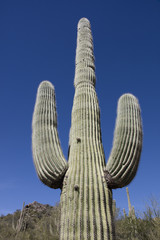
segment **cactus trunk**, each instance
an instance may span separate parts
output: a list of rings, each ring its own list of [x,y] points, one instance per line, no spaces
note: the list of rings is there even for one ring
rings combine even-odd
[[[69,168],[65,176],[61,197],[61,205],[62,211],[60,240],[85,239],[113,239],[113,233],[114,231],[112,221],[112,192],[108,187],[103,175],[104,175],[103,170],[105,166],[105,161],[103,148],[101,138],[100,117],[100,113],[98,101],[94,85],[95,85],[95,81],[94,60],[92,38],[89,21],[82,18],[78,25],[77,48],[76,55],[75,88],[75,93],[72,112],[72,118],[70,136],[70,148],[68,162]]]
[[[113,239],[113,235],[114,231],[112,221],[112,192],[108,187],[103,175],[104,175],[103,171],[105,162],[103,148],[101,140],[100,128],[99,109],[98,103],[94,87],[87,83],[82,83],[76,88],[72,114],[72,123],[70,148],[69,159],[69,168],[65,176],[62,192],[61,199],[62,214],[61,221],[61,239],[65,240],[66,239],[85,239]],[[74,134],[72,134],[73,130]]]

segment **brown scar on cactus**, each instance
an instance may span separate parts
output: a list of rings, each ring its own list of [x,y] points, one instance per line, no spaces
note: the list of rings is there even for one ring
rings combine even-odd
[[[118,102],[116,123],[114,135],[113,146],[107,164],[106,163],[102,142],[99,105],[95,87],[96,80],[93,47],[93,42],[90,23],[88,19],[82,17],[78,24],[74,85],[75,89],[71,120],[71,127],[69,140],[68,163],[65,159],[61,148],[57,128],[57,117],[55,95],[55,91],[53,85],[48,81],[43,81],[39,86],[33,115],[32,126],[32,147],[34,164],[39,178],[43,183],[52,188],[61,188],[61,198],[60,202],[61,208],[61,219],[60,240],[74,239],[89,240],[115,240],[114,219],[112,209],[112,189],[124,187],[130,183],[136,174],[140,158],[142,146],[142,126],[140,108],[137,98],[131,94],[125,94],[121,96]]]

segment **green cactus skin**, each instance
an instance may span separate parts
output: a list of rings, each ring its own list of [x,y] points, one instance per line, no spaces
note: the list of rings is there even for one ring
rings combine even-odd
[[[50,82],[46,81],[42,82],[39,87],[33,117],[33,122],[32,126],[33,132],[32,139],[33,157],[37,173],[41,181],[50,187],[55,188],[59,187],[62,189],[61,196],[61,221],[60,240],[84,240],[88,239],[101,240],[115,240],[114,219],[112,209],[112,188],[116,188],[126,186],[132,180],[136,173],[140,157],[142,145],[142,128],[139,103],[137,99],[131,94],[125,94],[119,100],[113,146],[107,165],[106,165],[101,135],[100,116],[100,112],[99,105],[95,89],[95,83],[96,81],[93,48],[93,43],[90,22],[85,18],[81,18],[78,24],[78,30],[76,56],[76,64],[74,84],[75,88],[75,94],[73,103],[69,144],[68,164],[64,158],[58,138],[54,87]]]

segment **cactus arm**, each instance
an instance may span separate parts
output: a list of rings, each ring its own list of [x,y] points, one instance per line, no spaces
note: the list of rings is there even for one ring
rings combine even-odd
[[[113,146],[109,158],[108,162],[106,166],[105,177],[108,183],[111,188],[119,188],[123,187],[127,185],[131,182],[135,175],[137,171],[138,166],[141,153],[142,145],[142,124],[141,120],[140,107],[137,99],[131,94],[125,94],[120,97],[118,104],[116,126],[114,136]]]
[[[52,188],[61,188],[63,180],[64,175],[68,167],[66,160],[65,160],[62,152],[58,135],[57,126],[56,101],[55,103],[55,93],[53,85],[47,81],[43,81],[39,86],[37,93],[37,96],[33,115],[32,126],[32,145],[33,159],[34,163],[38,176],[43,183]]]

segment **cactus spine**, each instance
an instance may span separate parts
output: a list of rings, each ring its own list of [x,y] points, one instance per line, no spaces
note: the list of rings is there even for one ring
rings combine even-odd
[[[105,159],[101,136],[100,117],[100,112],[99,105],[95,89],[95,83],[96,81],[93,48],[93,43],[90,22],[85,18],[81,18],[78,24],[77,46],[76,53],[76,65],[74,82],[75,90],[75,94],[73,103],[69,144],[68,164],[65,160],[61,149],[58,137],[54,87],[50,82],[46,81],[42,82],[39,86],[34,110],[32,126],[33,131],[32,140],[33,157],[37,173],[41,181],[50,187],[62,189],[61,198],[61,222],[60,239],[63,240],[84,240],[88,239],[105,240],[111,240],[115,239],[112,208],[112,188],[123,187],[130,183],[136,173],[140,156],[142,144],[142,132],[139,102],[132,94],[124,94],[119,100],[113,146],[107,165],[105,163]]]

